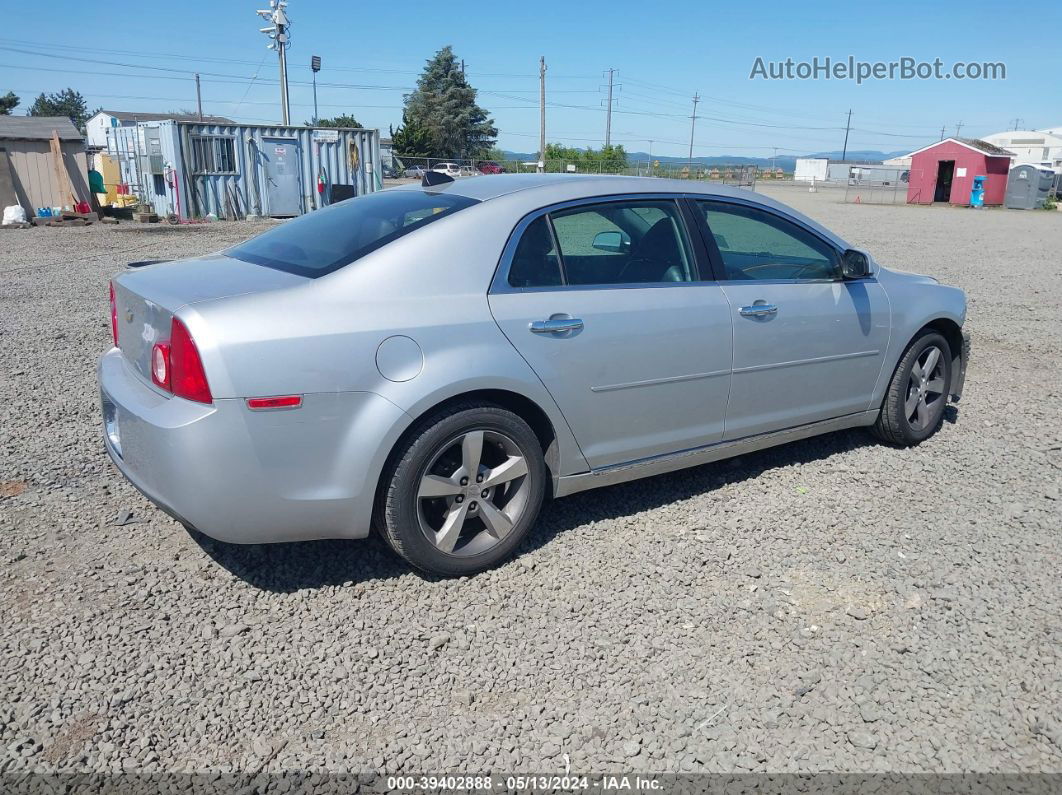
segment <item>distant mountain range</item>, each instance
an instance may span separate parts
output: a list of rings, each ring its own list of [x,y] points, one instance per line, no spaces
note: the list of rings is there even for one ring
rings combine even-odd
[[[842,160],[842,152],[838,150],[829,152],[820,152],[797,156],[780,154],[776,158],[729,155],[694,157],[692,163],[703,166],[734,165],[738,164],[765,167],[775,166],[787,171],[793,171],[797,157],[824,158],[835,161]],[[846,153],[843,159],[849,161],[877,163],[890,158],[906,155],[908,150],[885,152],[869,150],[851,150]],[[505,154],[508,159],[524,161],[535,161],[538,157],[537,153],[512,152],[505,149]],[[654,154],[651,159],[662,164],[669,163],[686,164],[689,158],[678,156],[666,156]],[[650,161],[649,152],[627,152],[628,163],[633,163]]]

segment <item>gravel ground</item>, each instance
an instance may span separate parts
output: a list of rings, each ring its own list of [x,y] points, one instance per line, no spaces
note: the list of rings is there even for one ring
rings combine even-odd
[[[1062,772],[1060,505],[1062,358],[1062,214],[842,204],[838,191],[770,190],[895,267],[932,274],[968,290],[974,354],[964,399],[935,438],[915,450],[891,449],[856,431],[835,434],[717,464],[560,500],[548,507],[518,560],[469,580],[433,582],[410,572],[376,540],[235,548],[192,535],[148,504],[110,465],[101,447],[94,367],[109,340],[106,281],[124,261],[205,253],[242,238],[269,223],[137,228],[132,225],[0,232],[0,597],[0,771],[198,772],[213,771],[562,772],[567,757],[574,771],[743,771]]]

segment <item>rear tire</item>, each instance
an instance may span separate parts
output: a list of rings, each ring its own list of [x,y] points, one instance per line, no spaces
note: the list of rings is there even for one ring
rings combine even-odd
[[[900,446],[915,446],[939,430],[950,393],[952,356],[947,340],[937,332],[927,329],[919,333],[910,344],[898,364],[890,382],[877,420],[872,428],[873,433],[886,442]]]
[[[378,505],[377,526],[391,547],[417,569],[438,576],[463,576],[492,568],[510,556],[537,519],[545,493],[548,472],[538,438],[525,421],[506,409],[488,403],[463,403],[443,409],[417,424],[397,451],[385,475]]]

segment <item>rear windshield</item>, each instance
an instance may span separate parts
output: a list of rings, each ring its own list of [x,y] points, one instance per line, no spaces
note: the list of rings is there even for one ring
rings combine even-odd
[[[476,200],[461,196],[410,190],[392,190],[375,193],[341,202],[294,219],[229,249],[226,253],[234,258],[299,275],[315,278],[336,270],[412,231],[476,203]]]

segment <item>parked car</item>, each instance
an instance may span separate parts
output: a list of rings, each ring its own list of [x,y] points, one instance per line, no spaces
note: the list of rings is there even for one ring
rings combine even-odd
[[[403,177],[421,179],[428,170],[426,167],[418,165],[414,165],[406,168],[403,172]]]
[[[398,174],[392,165],[388,164],[383,164],[381,168],[382,174],[383,179],[392,179],[397,178]]]
[[[723,186],[657,179],[546,174],[410,185],[363,196],[289,221],[216,255],[144,266],[112,280],[110,317],[115,344],[99,362],[105,446],[115,464],[148,498],[182,522],[222,541],[244,543],[365,537],[374,524],[397,553],[419,569],[441,575],[471,574],[504,561],[533,527],[543,500],[718,460],[822,433],[865,425],[892,445],[916,445],[936,432],[948,402],[960,399],[968,354],[965,294],[928,277],[891,270],[800,213],[764,196]]]
[[[462,174],[460,165],[450,162],[446,162],[444,163],[438,163],[432,166],[431,170],[452,177],[462,176]]]
[[[476,164],[476,167],[478,171],[483,174],[500,174],[505,172],[505,170],[501,165],[494,161],[482,161]]]

